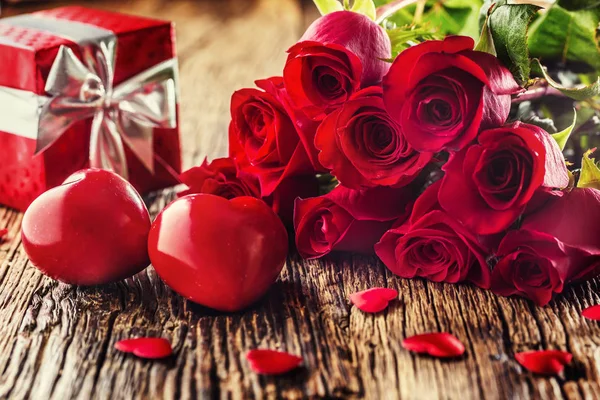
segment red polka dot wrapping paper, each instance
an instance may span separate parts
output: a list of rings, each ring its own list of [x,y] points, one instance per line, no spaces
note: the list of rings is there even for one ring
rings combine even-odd
[[[23,210],[42,192],[59,184],[74,171],[90,166],[88,161],[91,124],[91,118],[76,123],[61,135],[59,139],[43,152],[34,156],[37,140],[0,130],[0,204]],[[71,6],[42,11],[33,14],[44,17],[87,24],[112,31],[117,39],[114,79],[115,86],[152,67],[176,56],[174,26],[169,22],[76,6]],[[43,97],[47,77],[61,46],[68,46],[80,60],[82,53],[77,43],[42,30],[13,26],[0,20],[0,86],[30,92]],[[179,129],[155,128],[153,132],[153,149],[155,154],[154,173],[148,170],[125,144],[125,151],[130,181],[139,192],[144,193],[177,184],[181,165]],[[1,104],[5,113],[11,113],[10,108],[21,104]]]

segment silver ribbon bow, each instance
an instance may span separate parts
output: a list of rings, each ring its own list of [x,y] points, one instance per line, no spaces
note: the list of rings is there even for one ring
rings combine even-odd
[[[79,44],[83,57],[83,61],[77,58],[71,49],[65,46],[61,46],[51,69],[44,89],[53,96],[42,109],[39,121],[36,154],[46,149],[71,126],[78,121],[93,118],[91,130],[89,155],[90,166],[112,170],[127,179],[128,172],[124,148],[124,142],[148,170],[154,172],[153,128],[176,128],[177,84],[177,59],[167,60],[138,74],[117,86],[113,85],[117,40],[114,36],[99,40]]]

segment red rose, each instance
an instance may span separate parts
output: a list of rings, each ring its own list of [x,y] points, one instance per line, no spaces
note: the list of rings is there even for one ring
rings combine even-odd
[[[600,191],[592,188],[574,188],[573,190],[561,197],[553,197],[545,206],[534,213],[525,217],[521,227],[525,229],[551,235],[560,241],[562,247],[569,257],[568,281],[591,279],[600,273],[598,268],[600,261],[600,213]]]
[[[299,42],[288,50],[289,55],[283,72],[286,89],[294,104],[312,118],[321,119],[348,99],[350,95],[361,88],[379,83],[390,66],[384,60],[391,57],[391,44],[388,36],[383,29],[364,15],[347,11],[341,11],[328,14],[316,20],[308,29]]]
[[[303,258],[319,258],[333,251],[350,251],[358,253],[373,253],[373,246],[380,238],[383,233],[392,225],[393,221],[407,217],[411,198],[410,190],[380,187],[364,190],[351,190],[339,185],[328,194],[320,197],[305,199],[297,199],[295,203],[294,222],[297,249]]]
[[[492,288],[496,293],[506,296],[516,294],[530,299],[541,305],[548,303],[554,293],[560,293],[566,283],[594,278],[600,273],[600,223],[600,191],[590,188],[576,188],[561,197],[554,197],[543,207],[536,212],[525,217],[520,229],[516,231],[509,231],[500,244],[497,254],[499,261],[493,271]]]
[[[492,284],[491,288],[494,293],[504,296],[517,295],[530,299],[540,306],[547,304],[551,299],[554,293],[562,292],[568,274],[569,258],[558,239],[550,235],[525,229],[509,231],[500,244],[497,254],[499,260],[492,272]]]
[[[232,159],[228,158],[219,158],[214,160],[209,164],[206,157],[201,166],[191,168],[181,174],[180,177],[181,182],[188,186],[188,189],[179,193],[179,196],[197,193],[211,194],[230,199],[243,196],[260,197],[260,191],[258,179],[251,174],[242,171],[238,171],[238,167]]]
[[[392,272],[404,278],[422,277],[437,282],[457,283],[468,280],[483,288],[490,288],[490,271],[486,261],[487,251],[479,237],[439,207],[438,199],[439,181],[427,188],[415,203],[410,220],[397,223],[395,227],[386,232],[375,246],[376,254]]]
[[[257,177],[244,170],[239,169],[235,162],[229,158],[218,158],[209,163],[205,159],[201,166],[191,168],[180,175],[180,179],[189,189],[180,192],[179,196],[197,193],[211,194],[230,199],[237,197],[247,196],[261,198],[259,183]],[[280,217],[285,224],[292,224],[294,201],[297,197],[308,197],[318,195],[319,185],[315,175],[288,178],[282,181],[270,196],[262,198]]]
[[[309,176],[301,176],[284,179],[271,196],[263,199],[267,204],[271,206],[274,212],[277,213],[285,224],[290,226],[293,224],[294,206],[294,202],[296,198],[307,198],[319,195],[319,183],[315,175]]]
[[[284,103],[284,96],[281,78],[272,78],[256,82],[257,86],[264,90],[250,89],[243,89],[235,92],[232,97],[231,104],[231,113],[232,119],[229,131],[229,154],[249,172],[256,175],[260,182],[262,197],[270,196],[284,179],[295,176],[313,174],[314,170],[294,123],[286,110]]]
[[[443,168],[446,174],[443,178],[439,194],[439,200],[442,208],[479,234],[491,234],[501,232],[507,228],[521,215],[536,192],[565,188],[569,182],[568,172],[560,149],[552,137],[539,127],[518,122],[507,126],[481,132],[476,143],[453,155]]]
[[[319,161],[326,168],[346,187],[356,189],[378,186],[403,186],[410,182],[432,158],[432,153],[419,153],[408,144],[400,127],[385,111],[380,87],[371,87],[357,92],[341,107],[327,116],[318,129],[314,144],[320,150]]]
[[[402,127],[407,140],[418,151],[436,152],[444,149],[459,150],[472,141],[476,136],[479,130],[504,124],[509,114],[511,103],[511,95],[521,90],[509,70],[502,66],[497,58],[489,54],[473,50],[474,42],[472,38],[460,36],[450,36],[441,41],[426,41],[404,51],[396,58],[383,82],[385,104],[390,114]]]

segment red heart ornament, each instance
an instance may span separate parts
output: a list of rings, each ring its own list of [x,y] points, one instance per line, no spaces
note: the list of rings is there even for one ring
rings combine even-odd
[[[81,285],[93,285],[113,282],[134,275],[148,266],[147,239],[150,226],[150,217],[142,200],[131,184],[114,173],[98,169],[87,169],[74,173],[60,186],[50,189],[38,197],[29,207],[24,214],[21,233],[24,248],[32,263],[46,275],[66,283]]]
[[[222,311],[235,311],[245,308],[260,298],[275,281],[284,265],[288,249],[288,237],[284,226],[277,216],[263,201],[249,197],[240,197],[229,200],[209,194],[194,194],[177,199],[166,207],[155,220],[149,234],[148,247],[150,258],[155,269],[168,286],[181,295],[201,305]]]

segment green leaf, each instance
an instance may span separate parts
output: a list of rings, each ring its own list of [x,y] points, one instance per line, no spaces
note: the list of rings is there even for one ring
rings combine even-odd
[[[592,9],[600,6],[600,0],[558,0],[557,5],[565,9],[570,10]]]
[[[581,170],[578,182],[576,187],[583,188],[591,188],[600,189],[600,169],[597,165],[595,159],[591,158],[591,154],[596,150],[592,149],[584,153]]]
[[[418,24],[426,24],[441,35],[463,35],[470,36],[477,40],[480,32],[478,20],[479,9],[484,0],[427,0],[422,14]],[[385,18],[388,23],[394,23],[398,26],[403,26],[415,23],[416,4],[416,0],[411,1],[407,0],[407,4],[391,15],[387,15]],[[399,0],[374,0],[376,7],[381,7]]]
[[[561,150],[565,150],[564,149],[569,138],[577,122],[577,113],[575,109],[574,110],[574,117],[571,125],[564,130],[551,135],[555,140],[559,146]]]
[[[495,4],[490,0],[484,0],[484,1],[480,9],[479,15],[478,18],[478,22],[480,29],[481,30],[487,21],[490,14],[493,9],[492,6]]]
[[[482,28],[481,35],[478,42],[475,47],[475,50],[485,52],[497,57],[497,54],[491,32],[489,28],[488,21],[487,17]]]
[[[478,19],[479,17],[479,10],[482,4],[482,0],[445,0],[443,3],[444,7],[448,10],[449,14],[462,25],[460,30],[456,33],[461,35],[470,36],[477,40],[480,32]]]
[[[586,100],[593,97],[600,95],[600,77],[597,77],[597,80],[592,84],[586,86],[582,86],[573,88],[567,88],[563,86],[559,83],[552,79],[548,74],[546,70],[537,59],[534,59],[533,62],[534,67],[537,71],[542,73],[544,77],[548,82],[550,86],[558,90],[567,96],[575,100],[580,101]]]
[[[411,46],[426,40],[440,39],[443,37],[436,33],[435,29],[432,30],[430,26],[422,26],[409,25],[393,29],[387,31],[389,37],[392,44],[392,57],[394,58],[402,51]]]
[[[322,16],[336,11],[343,11],[344,9],[341,3],[336,0],[313,0],[314,3]]]
[[[436,28],[440,34],[447,35],[457,35],[455,34],[470,36],[476,39],[479,35],[478,16],[481,0],[447,0],[445,1],[434,1],[432,5],[427,8],[422,18],[422,22]]]
[[[415,8],[414,1],[413,4],[406,5],[392,13],[386,12],[385,20],[389,24],[400,26],[408,25],[412,23],[414,18],[413,16]],[[397,0],[373,0],[378,12],[383,12],[383,9],[387,6],[389,7],[391,2],[392,3]]]
[[[350,11],[356,12],[365,15],[372,20],[376,20],[376,8],[373,0],[354,0],[354,3]]]
[[[600,22],[600,8],[587,10],[569,11],[555,4],[540,18],[532,24],[528,41],[531,56],[543,59],[544,61],[577,62],[587,64],[596,71],[600,71],[600,49],[597,37],[597,29]]]
[[[510,70],[518,83],[522,85],[528,81],[530,74],[530,66],[529,55],[527,45],[527,35],[528,27],[532,19],[540,8],[536,6],[528,4],[510,4],[505,0],[500,0],[493,6],[488,19],[488,23],[498,57]]]

